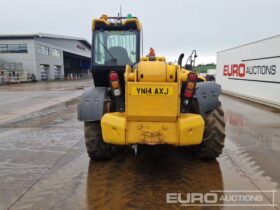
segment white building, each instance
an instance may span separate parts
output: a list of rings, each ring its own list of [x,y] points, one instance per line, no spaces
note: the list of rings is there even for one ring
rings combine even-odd
[[[40,34],[18,35],[0,35],[0,59],[9,62],[13,62],[22,63],[22,67],[25,72],[36,75],[36,80],[46,80],[61,79],[70,74],[75,74],[86,73],[90,68],[91,46],[87,40],[80,38],[70,37],[38,33]]]

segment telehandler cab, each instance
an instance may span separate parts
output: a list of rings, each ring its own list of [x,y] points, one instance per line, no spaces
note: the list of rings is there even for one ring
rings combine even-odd
[[[220,155],[224,146],[224,132],[225,126],[223,112],[218,98],[221,90],[220,86],[213,82],[208,82],[203,78],[192,71],[193,63],[196,52],[190,58],[191,64],[182,65],[183,53],[178,60],[178,64],[167,63],[164,57],[156,57],[153,48],[148,56],[140,58],[140,51],[142,42],[141,25],[137,18],[130,15],[126,17],[109,17],[103,14],[100,19],[94,19],[92,25],[93,34],[92,39],[92,73],[95,86],[87,90],[82,94],[78,108],[78,120],[84,121],[86,148],[91,159],[98,160],[111,159],[115,149],[119,145],[135,145],[146,144],[150,145],[165,144],[177,146],[192,146],[195,155],[202,159],[214,159]]]

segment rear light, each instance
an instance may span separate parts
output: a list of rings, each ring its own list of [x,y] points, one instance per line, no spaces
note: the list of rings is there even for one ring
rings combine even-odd
[[[121,93],[120,89],[115,89],[114,91],[113,89],[114,96],[120,96],[121,94]]]
[[[120,84],[119,82],[118,73],[114,71],[111,71],[109,75],[110,85],[111,83],[112,92],[114,96],[120,96],[121,94]]]
[[[112,88],[115,89],[119,88],[119,82],[117,81],[112,81],[111,84]]]
[[[112,71],[111,72],[109,76],[109,78],[111,81],[115,81],[118,80],[118,74],[116,72]]]
[[[195,82],[197,78],[197,75],[196,74],[191,72],[192,73],[189,73],[188,77],[188,81]]]
[[[187,84],[187,88],[191,90],[193,90],[195,86],[195,83],[193,82],[188,82]]]
[[[184,97],[188,100],[190,100],[193,96],[196,84],[197,76],[195,73],[191,72],[188,74],[187,83],[185,87],[184,93]]]
[[[189,99],[192,98],[193,94],[193,91],[192,90],[188,90],[188,89],[184,91],[184,96]]]

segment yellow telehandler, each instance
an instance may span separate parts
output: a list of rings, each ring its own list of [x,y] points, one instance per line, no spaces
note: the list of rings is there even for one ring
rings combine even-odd
[[[82,94],[78,108],[78,119],[85,122],[85,138],[88,154],[93,160],[102,160],[112,158],[116,147],[120,145],[137,145],[146,144],[150,145],[167,144],[177,146],[192,146],[195,155],[202,159],[213,159],[219,156],[222,152],[225,136],[224,132],[225,126],[223,112],[218,98],[221,90],[220,86],[213,82],[208,82],[202,77],[197,75],[193,70],[196,54],[195,50],[189,58],[190,64],[182,65],[184,54],[180,55],[177,64],[167,63],[164,57],[156,57],[152,47],[148,56],[140,57],[142,45],[142,34],[141,25],[138,19],[129,15],[125,17],[110,17],[103,15],[98,19],[94,19],[92,25],[93,34],[92,39],[92,72],[95,86],[87,90]]]

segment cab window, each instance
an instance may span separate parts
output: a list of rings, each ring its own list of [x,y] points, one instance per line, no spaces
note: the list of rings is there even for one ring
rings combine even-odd
[[[111,66],[113,65],[124,66],[127,64],[132,64],[136,63],[136,44],[137,46],[136,40],[137,32],[132,30],[133,31],[94,31],[94,46],[93,48],[94,64],[99,65],[107,65]]]

